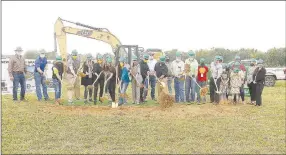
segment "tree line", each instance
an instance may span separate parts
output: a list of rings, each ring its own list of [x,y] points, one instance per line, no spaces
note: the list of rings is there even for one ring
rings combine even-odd
[[[202,49],[194,51],[196,54],[196,59],[200,61],[200,58],[205,58],[207,64],[210,64],[214,59],[215,55],[219,55],[223,56],[223,63],[227,63],[234,60],[234,58],[236,55],[240,56],[242,60],[247,59],[255,58],[256,59],[263,59],[266,67],[285,67],[286,65],[286,48],[272,48],[267,51],[268,52],[263,52],[256,49],[246,49],[242,48],[238,50],[232,50],[221,48],[213,48],[211,49]],[[38,55],[39,51],[35,50],[27,50],[24,55],[26,59],[36,59]],[[168,51],[163,51],[165,54],[169,56],[171,61],[175,60],[176,56],[177,49],[173,49]],[[48,60],[49,59],[55,59],[57,53],[53,52],[47,52],[46,56]],[[184,60],[188,58],[188,51],[179,51],[182,52],[182,59]]]

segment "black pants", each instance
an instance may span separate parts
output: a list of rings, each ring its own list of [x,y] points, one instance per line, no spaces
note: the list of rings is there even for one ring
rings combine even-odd
[[[108,89],[113,103],[114,101],[115,103],[115,93],[116,79],[110,79],[108,86]]]
[[[240,95],[239,95],[241,98],[243,102],[245,99],[244,86],[243,84],[240,88]],[[236,95],[234,95],[234,100],[236,103]]]
[[[98,79],[98,80],[94,85],[94,101],[97,101],[98,87],[99,85],[100,89],[100,98],[103,94],[104,89],[103,91],[104,87],[104,79]]]
[[[255,100],[256,90],[256,83],[255,85],[252,81],[249,85],[248,83],[249,92],[251,97],[251,101],[255,101],[256,99]]]
[[[84,95],[84,99],[87,99],[88,94],[89,96],[90,100],[92,97],[92,89],[89,89],[88,86],[85,86]]]
[[[255,94],[256,100],[256,105],[261,106],[262,102],[262,93],[264,86],[264,84],[262,83],[257,83],[256,86],[256,91],[255,89],[256,93],[256,96]]]
[[[144,88],[140,88],[140,102],[143,102],[144,100]],[[146,79],[146,77],[144,77],[142,82],[143,86]]]
[[[215,103],[219,103],[220,99],[219,101],[219,94],[215,93],[217,90],[218,87],[218,91],[220,88],[219,89],[221,79],[219,77],[216,82],[217,86],[217,89],[215,85],[215,82],[212,76],[210,79],[210,99],[212,103],[215,102]]]

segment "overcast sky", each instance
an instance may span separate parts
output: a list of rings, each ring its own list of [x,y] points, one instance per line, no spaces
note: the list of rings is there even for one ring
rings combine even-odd
[[[14,51],[16,46],[22,46],[23,50],[39,49],[43,48],[49,51],[54,50],[54,42],[53,38],[54,28],[54,23],[58,17],[75,22],[79,22],[96,27],[101,27],[108,28],[114,35],[118,37],[122,44],[130,45],[138,45],[147,48],[160,48],[164,50],[178,49],[184,51],[216,47],[220,47],[232,49],[247,48],[255,48],[265,51],[273,47],[285,47],[285,2],[267,2],[263,1],[253,2],[240,1],[218,2],[152,2],[148,1],[138,2],[82,2],[78,1],[64,2],[46,1],[48,2],[22,2],[16,1],[12,2],[4,1],[2,5],[2,54],[8,54]],[[111,46],[105,43],[98,41],[68,34],[67,41],[67,47],[69,54],[73,48],[82,53],[87,53],[91,52],[94,56],[96,52],[111,52]],[[66,25],[76,27],[72,25],[63,23]]]

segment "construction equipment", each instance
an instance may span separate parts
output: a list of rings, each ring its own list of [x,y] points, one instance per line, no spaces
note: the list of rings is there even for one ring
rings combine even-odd
[[[115,56],[115,62],[114,66],[116,67],[116,79],[118,79],[118,72],[117,67],[119,63],[119,58],[122,57],[127,57],[129,65],[130,63],[131,65],[132,58],[132,54],[137,56],[137,57],[139,61],[139,52],[137,51],[144,51],[144,48],[140,47],[137,46],[139,45],[122,45],[119,39],[106,28],[99,28],[83,24],[78,22],[74,22],[62,19],[63,18],[58,18],[54,26],[54,45],[55,43],[54,52],[58,53],[57,52],[57,48],[58,50],[57,44],[59,47],[59,52],[63,59],[63,62],[65,66],[67,63],[67,55],[68,57],[67,51],[66,38],[66,34],[78,35],[79,36],[83,37],[97,40],[102,41],[111,45],[113,52]],[[77,25],[83,27],[88,29],[82,29],[65,26],[64,26],[63,22],[65,22]],[[118,84],[116,81],[116,85]],[[64,71],[65,73],[65,68]]]

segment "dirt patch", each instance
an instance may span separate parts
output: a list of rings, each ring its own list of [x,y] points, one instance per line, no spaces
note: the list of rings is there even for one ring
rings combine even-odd
[[[159,107],[143,107],[125,106],[114,109],[110,107],[106,106],[67,106],[47,105],[41,106],[42,111],[49,113],[54,113],[64,115],[90,115],[111,116],[125,116],[145,118],[153,118],[157,117],[168,118],[185,118],[200,117],[223,116],[234,115],[238,114],[239,106],[225,105],[214,105],[210,104],[198,105],[175,104],[171,107],[163,109]]]

